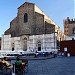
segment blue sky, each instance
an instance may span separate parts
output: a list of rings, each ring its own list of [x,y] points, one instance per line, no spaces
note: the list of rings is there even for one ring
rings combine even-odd
[[[63,32],[63,19],[67,18],[68,17],[72,18],[71,19],[75,17],[74,13],[75,15],[75,11],[74,8],[75,10],[74,6],[75,8],[74,2],[75,4],[75,0],[28,0],[28,2],[34,3],[47,15],[59,26],[60,26],[60,27],[62,30]],[[5,30],[6,31],[10,26],[10,22],[17,16],[17,12],[18,12],[17,8],[25,2],[25,0],[1,0],[0,3],[0,35],[1,37]]]

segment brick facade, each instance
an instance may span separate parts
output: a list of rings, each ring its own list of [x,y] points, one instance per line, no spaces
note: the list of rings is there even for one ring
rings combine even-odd
[[[68,19],[64,19],[64,34],[68,36],[75,36],[75,19],[73,20],[74,19],[69,19],[69,17],[66,18]]]
[[[43,13],[41,13],[41,11],[35,4],[26,2],[18,8],[18,12],[17,17],[14,18],[10,23],[10,27],[6,32],[5,30],[5,34],[11,34],[12,38],[13,37],[24,35],[31,35],[36,34],[34,35],[38,34],[42,34],[47,33],[45,34],[49,33],[47,34],[54,32],[55,30],[55,24],[54,26],[55,23]],[[27,13],[28,17],[28,22],[24,23],[24,14]]]
[[[61,41],[60,44],[60,52],[62,52],[67,53],[65,54],[70,53],[71,56],[75,56],[75,40],[69,40],[65,41]],[[65,52],[65,48],[67,48],[67,51]]]

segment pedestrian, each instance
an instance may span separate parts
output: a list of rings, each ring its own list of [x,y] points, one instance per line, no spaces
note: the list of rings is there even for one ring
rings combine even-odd
[[[11,67],[11,65],[8,61],[7,57],[4,57],[2,61],[3,64],[6,64],[6,67],[9,68]]]
[[[54,58],[57,57],[57,51],[54,51]]]

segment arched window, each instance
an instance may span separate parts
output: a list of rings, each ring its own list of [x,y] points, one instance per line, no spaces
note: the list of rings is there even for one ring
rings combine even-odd
[[[75,34],[75,26],[73,29],[73,34]]]
[[[27,40],[26,36],[23,40]]]
[[[13,30],[11,33],[11,37],[14,37],[15,36],[15,32]]]
[[[24,23],[28,22],[28,14],[26,12],[24,15]]]

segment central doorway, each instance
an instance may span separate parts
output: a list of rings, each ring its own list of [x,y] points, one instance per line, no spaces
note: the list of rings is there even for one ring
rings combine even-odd
[[[38,51],[41,51],[41,42],[39,40],[38,45]]]
[[[24,45],[23,46],[23,50],[26,51],[27,51],[27,40],[26,36],[23,40]]]

